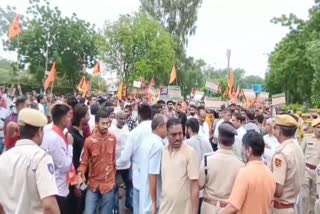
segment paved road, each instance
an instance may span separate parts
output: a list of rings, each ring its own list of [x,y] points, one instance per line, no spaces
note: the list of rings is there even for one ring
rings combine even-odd
[[[119,193],[120,197],[119,201],[120,199],[119,203],[120,209],[120,214],[132,214],[132,212],[131,212],[127,209],[126,209],[124,205],[125,199],[125,190],[122,188],[120,188]]]

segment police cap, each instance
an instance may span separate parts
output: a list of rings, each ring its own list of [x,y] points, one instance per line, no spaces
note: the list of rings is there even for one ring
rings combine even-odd
[[[284,115],[277,115],[275,119],[276,126],[277,125],[287,127],[297,127],[298,125],[297,121],[293,118],[293,116],[286,114],[282,114]]]
[[[18,124],[21,126],[28,125],[36,127],[42,127],[46,125],[48,121],[47,120],[46,116],[39,111],[34,109],[29,108],[25,108],[20,111],[18,117]]]
[[[318,119],[314,119],[312,122],[312,127],[314,127],[318,125],[319,123],[320,125],[320,118],[316,118]]]
[[[237,131],[231,123],[227,122],[223,122],[219,127],[218,130],[219,132],[219,136],[224,137],[235,137],[233,136],[237,135]]]

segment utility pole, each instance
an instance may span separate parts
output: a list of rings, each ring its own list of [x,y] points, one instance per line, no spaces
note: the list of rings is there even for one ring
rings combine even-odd
[[[231,50],[229,49],[227,49],[227,55],[226,53],[227,57],[227,68],[230,69],[230,62],[231,54]]]

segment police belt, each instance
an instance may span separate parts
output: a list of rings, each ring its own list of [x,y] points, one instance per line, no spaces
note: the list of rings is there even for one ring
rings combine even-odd
[[[294,208],[294,204],[286,204],[276,201],[274,201],[273,207],[277,209],[285,209]]]
[[[228,203],[223,201],[212,199],[211,199],[204,197],[203,200],[205,202],[215,206],[223,208],[227,206]]]
[[[314,170],[315,170],[317,166],[312,165],[308,163],[306,163],[306,165],[309,169]]]

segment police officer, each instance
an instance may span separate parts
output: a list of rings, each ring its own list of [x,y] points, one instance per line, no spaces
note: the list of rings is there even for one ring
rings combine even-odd
[[[205,157],[201,163],[200,172],[199,184],[201,189],[204,189],[203,202],[201,208],[201,214],[212,214],[219,213],[221,209],[227,205],[226,201],[230,196],[235,179],[240,169],[244,164],[233,152],[233,146],[237,132],[233,125],[229,122],[223,122],[218,129],[219,134],[218,141],[219,145],[219,149],[214,153]]]
[[[47,124],[47,118],[37,110],[31,109],[24,109],[19,112],[18,119],[19,129],[21,140],[17,141],[16,146],[0,156],[0,201],[1,207],[5,213],[30,213],[34,214],[47,213],[52,213],[56,214],[60,213],[55,195],[58,193],[54,173],[54,167],[52,159],[45,150],[40,147],[43,137],[43,126]]]
[[[316,169],[316,200],[314,208],[314,213],[316,214],[320,213],[320,203],[319,199],[320,193],[320,164],[319,164]]]
[[[305,163],[303,153],[297,142],[296,142],[294,138],[295,134],[298,124],[296,120],[290,115],[277,115],[275,121],[275,135],[281,145],[280,146],[274,155],[272,159],[272,171],[275,178],[276,184],[276,189],[274,203],[273,214],[296,213],[295,204],[300,190],[303,183],[303,179],[305,168]]]
[[[302,142],[301,146],[305,156],[306,168],[304,176],[304,181],[301,196],[302,201],[301,202],[304,214],[314,214],[314,206],[316,198],[316,169],[318,164],[320,164],[320,118],[313,120],[312,124],[313,130],[313,135],[305,137]]]

